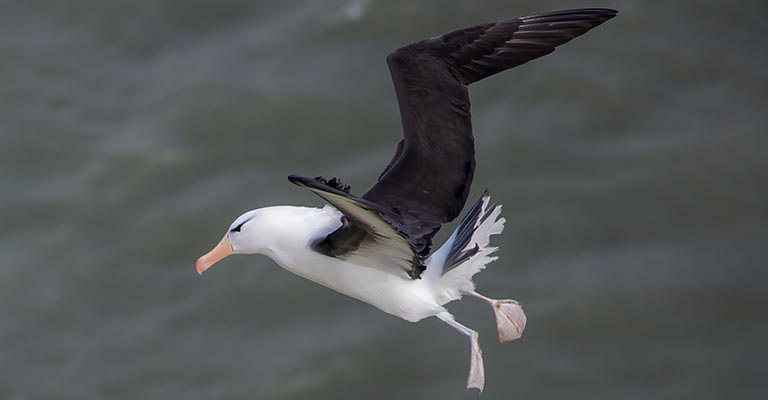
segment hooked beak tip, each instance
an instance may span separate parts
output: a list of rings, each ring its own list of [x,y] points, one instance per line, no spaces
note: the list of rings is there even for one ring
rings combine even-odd
[[[196,261],[195,266],[196,271],[201,277],[205,270],[208,268],[204,266],[204,262],[203,257],[201,257]]]

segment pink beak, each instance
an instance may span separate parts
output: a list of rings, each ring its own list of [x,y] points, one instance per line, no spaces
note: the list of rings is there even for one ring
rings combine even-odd
[[[232,248],[227,235],[225,234],[221,241],[210,251],[198,259],[196,263],[196,271],[201,275],[209,268],[219,261],[232,254]]]

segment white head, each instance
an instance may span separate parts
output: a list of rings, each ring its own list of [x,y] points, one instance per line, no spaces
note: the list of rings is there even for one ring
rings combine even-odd
[[[269,232],[271,227],[270,208],[263,208],[249,211],[240,216],[232,223],[220,242],[210,251],[198,259],[196,263],[196,270],[200,274],[224,258],[232,254],[261,254],[266,250],[268,245],[264,239],[274,236]]]
[[[308,217],[321,210],[316,208],[288,206],[272,206],[248,211],[240,216],[233,222],[220,242],[209,252],[198,259],[196,263],[196,271],[201,274],[220,260],[232,254],[263,254],[275,259],[276,254],[292,253],[298,249],[305,248],[307,243],[318,228],[315,224],[307,223]]]

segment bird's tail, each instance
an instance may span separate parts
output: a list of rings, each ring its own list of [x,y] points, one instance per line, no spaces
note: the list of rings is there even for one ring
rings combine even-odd
[[[440,304],[448,303],[474,291],[474,284],[471,278],[497,257],[491,255],[499,248],[489,245],[491,236],[503,232],[505,218],[500,218],[501,206],[490,203],[490,196],[487,189],[470,210],[450,237],[442,247],[429,258],[424,277],[433,281],[433,287],[436,298]]]

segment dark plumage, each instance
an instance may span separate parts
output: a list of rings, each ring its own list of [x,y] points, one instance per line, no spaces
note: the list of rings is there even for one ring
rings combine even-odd
[[[615,15],[615,11],[603,9],[581,9],[556,12],[480,25],[411,44],[394,51],[387,58],[400,109],[404,134],[391,161],[372,188],[361,197],[351,194],[349,187],[336,178],[289,176],[291,182],[313,192],[331,205],[322,208],[285,206],[266,207],[249,211],[238,217],[218,244],[194,263],[200,274],[230,254],[262,254],[271,258],[286,270],[410,322],[436,317],[466,337],[470,345],[470,366],[466,387],[482,391],[486,381],[478,332],[456,320],[445,306],[466,296],[478,298],[490,305],[494,313],[499,341],[503,343],[521,338],[528,322],[522,304],[516,300],[491,298],[477,292],[473,277],[496,259],[497,246],[491,245],[491,237],[502,233],[506,221],[486,191],[465,216],[446,242],[433,254],[429,254],[433,237],[442,224],[458,216],[465,204],[472,182],[475,165],[470,109],[467,85],[496,73],[552,52],[554,48],[600,24]]]
[[[374,212],[406,240],[413,254],[408,276],[419,277],[422,259],[429,254],[432,238],[442,225],[458,216],[465,204],[471,187],[475,166],[474,150],[469,99],[467,85],[550,53],[557,47],[601,24],[617,14],[613,9],[588,8],[560,11],[517,18],[474,26],[410,44],[391,53],[387,59],[399,105],[404,136],[398,145],[394,157],[371,189],[361,197],[354,197],[338,181],[292,177],[291,182],[310,187],[318,195],[327,190],[347,198],[353,207],[361,207]],[[353,251],[365,237],[358,230],[368,231],[365,222],[340,209],[349,218],[349,222],[330,235],[325,253],[340,256]],[[338,208],[338,198],[322,197]]]
[[[344,183],[339,179],[335,177],[328,179],[321,176],[314,177],[314,179],[328,186],[350,194],[350,186]]]

